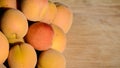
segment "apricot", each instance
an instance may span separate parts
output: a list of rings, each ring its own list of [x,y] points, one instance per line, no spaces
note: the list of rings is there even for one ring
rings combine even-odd
[[[51,49],[44,51],[39,55],[37,67],[40,68],[65,68],[66,66],[66,61],[64,56],[59,52],[55,50]]]
[[[64,5],[59,3],[60,2],[55,2],[57,9],[57,13],[55,18],[52,23],[58,26],[62,29],[63,29],[63,30],[66,34],[69,30],[72,24],[73,16],[72,12],[68,7]]]
[[[25,38],[27,40],[25,41],[32,45],[35,49],[41,51],[42,50],[46,50],[50,48],[52,44],[52,41],[54,33],[52,27],[48,24],[41,22],[37,22],[33,24],[29,27],[28,32]]]
[[[53,2],[49,1],[48,9],[44,17],[44,18],[40,21],[45,22],[49,24],[52,22],[55,17],[57,13],[57,9],[55,4]]]
[[[7,39],[4,34],[0,31],[0,64],[4,63],[8,56],[9,50],[9,44]]]
[[[0,7],[11,8],[15,8],[16,9],[17,8],[16,4],[16,0],[0,0]]]
[[[66,47],[66,43],[67,39],[66,40],[66,35],[62,29],[57,26],[52,24],[53,32],[54,30],[54,35],[52,43],[52,48],[60,52],[63,52]]]
[[[4,13],[1,20],[1,29],[7,38],[9,42],[9,43],[13,43],[21,41],[22,43],[24,41],[23,38],[26,34],[28,30],[28,23],[26,18],[22,12],[16,9],[15,9],[9,8],[11,9],[7,9]]]
[[[7,67],[3,64],[0,64],[0,68],[5,68]]]
[[[48,0],[23,0],[21,4],[21,11],[24,13],[28,20],[33,21],[40,21],[44,16],[47,10],[48,6]]]
[[[37,62],[37,56],[35,51],[33,47],[30,45],[26,43],[18,43],[20,44],[15,44],[10,50],[10,52],[8,58],[8,63],[10,67],[11,68],[35,68],[35,66]]]

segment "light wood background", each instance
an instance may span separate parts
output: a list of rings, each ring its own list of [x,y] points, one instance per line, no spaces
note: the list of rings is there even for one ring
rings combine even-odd
[[[74,17],[73,24],[70,30],[67,35],[68,42],[67,43],[67,48],[64,53],[67,63],[67,68],[120,68],[120,0],[52,0],[54,1],[58,1],[63,3],[69,6],[72,10],[74,14]]]

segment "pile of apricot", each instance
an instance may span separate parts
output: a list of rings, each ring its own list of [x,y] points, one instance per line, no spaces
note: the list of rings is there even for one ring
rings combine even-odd
[[[66,68],[66,61],[64,56],[63,53],[65,49],[67,44],[67,40],[66,35],[70,29],[70,28],[72,24],[73,15],[70,9],[70,8],[65,5],[58,2],[54,2],[46,0],[0,0],[0,68]]]

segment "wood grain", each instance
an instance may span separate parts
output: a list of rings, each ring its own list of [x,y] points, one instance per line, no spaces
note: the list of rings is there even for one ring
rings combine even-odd
[[[78,0],[54,0],[67,4],[71,8],[74,14],[74,17],[73,24],[70,31],[68,32],[67,37],[68,41],[67,44],[67,48],[64,53],[65,56],[67,61],[67,68],[120,68],[120,0]]]

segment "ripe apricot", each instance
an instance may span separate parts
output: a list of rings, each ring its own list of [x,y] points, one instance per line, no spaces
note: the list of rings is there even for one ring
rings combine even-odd
[[[18,43],[20,44],[15,44],[10,50],[10,52],[8,58],[8,63],[10,67],[11,68],[35,68],[35,66],[37,62],[37,56],[35,51],[33,47],[30,45],[26,43]]]
[[[50,48],[52,44],[52,41],[54,33],[52,27],[48,24],[41,22],[37,22],[33,24],[29,27],[28,32],[25,38],[27,40],[25,41],[32,45],[35,49],[41,51],[42,50],[46,50]]]
[[[59,3],[59,2],[54,3],[56,4],[57,9],[57,13],[55,18],[52,23],[58,26],[66,33],[68,32],[72,24],[73,16],[72,12],[68,7],[64,5]]]
[[[38,63],[37,67],[40,68],[65,68],[66,66],[66,61],[64,56],[59,52],[55,50],[51,49],[44,51],[40,54],[38,59]]]
[[[0,64],[4,63],[8,56],[9,52],[9,44],[7,39],[4,34],[0,31]]]
[[[21,41],[23,42],[24,41],[23,38],[26,34],[28,30],[28,23],[26,18],[22,12],[16,9],[15,9],[9,8],[11,9],[7,9],[4,13],[1,19],[1,29],[3,33],[4,33],[7,38],[9,42],[9,43],[13,43]]]

